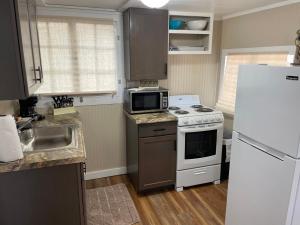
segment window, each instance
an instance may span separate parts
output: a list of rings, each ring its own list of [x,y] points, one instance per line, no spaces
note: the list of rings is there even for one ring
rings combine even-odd
[[[222,80],[220,92],[216,107],[221,110],[225,113],[232,115],[234,115],[237,84],[238,72],[239,65],[244,64],[265,64],[279,66],[283,66],[287,65],[289,55],[288,51],[284,53],[277,52],[267,53],[230,53],[226,55],[224,65],[223,80]]]
[[[111,20],[93,18],[59,17],[39,17],[38,24],[44,79],[44,84],[38,89],[38,94],[54,95],[61,94],[67,94],[71,95],[82,94],[116,93],[117,89],[117,60],[115,22]]]

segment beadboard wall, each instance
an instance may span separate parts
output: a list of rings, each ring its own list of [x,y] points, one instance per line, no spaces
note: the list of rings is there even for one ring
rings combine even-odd
[[[170,95],[191,94],[199,95],[201,100],[202,104],[213,107],[216,103],[218,82],[219,78],[220,47],[221,43],[221,39],[222,21],[215,21],[214,24],[213,43],[212,54],[206,55],[169,55],[169,61],[168,63],[169,67],[168,80],[164,81],[160,81],[160,85],[169,89],[170,91]]]
[[[0,101],[0,115],[13,114],[17,111],[18,105],[17,101]]]
[[[107,105],[85,106],[77,107],[83,124],[83,129],[87,154],[87,171],[100,171],[125,167],[126,163],[126,152],[125,148],[126,144],[125,139],[125,121],[123,113],[123,104],[114,104],[112,105]]]

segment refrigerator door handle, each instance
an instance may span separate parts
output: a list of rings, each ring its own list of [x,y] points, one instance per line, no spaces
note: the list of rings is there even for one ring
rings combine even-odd
[[[250,138],[244,135],[240,134],[238,134],[238,139],[243,142],[252,146],[259,150],[264,152],[271,156],[276,158],[282,161],[284,161],[284,159],[286,155],[280,152],[279,151],[265,145]]]

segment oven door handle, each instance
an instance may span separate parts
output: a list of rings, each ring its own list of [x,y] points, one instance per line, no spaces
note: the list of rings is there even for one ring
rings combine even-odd
[[[219,129],[223,128],[223,124],[205,124],[207,125],[199,126],[192,127],[186,128],[179,128],[179,132],[184,133],[192,133],[206,131]]]

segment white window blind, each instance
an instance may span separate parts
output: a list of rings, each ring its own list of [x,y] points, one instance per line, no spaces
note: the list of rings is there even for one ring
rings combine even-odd
[[[117,70],[115,26],[113,20],[106,20],[66,17],[39,17],[38,22],[38,26],[41,50],[41,54],[44,78],[44,84],[38,89],[38,94],[56,95],[59,94],[86,94],[109,93],[115,93],[117,89]]]
[[[221,110],[225,113],[234,115],[237,84],[238,74],[239,65],[244,64],[265,64],[278,66],[287,65],[288,53],[252,53],[250,54],[230,54],[226,56],[225,61],[223,79],[221,90],[217,103],[216,107]]]

